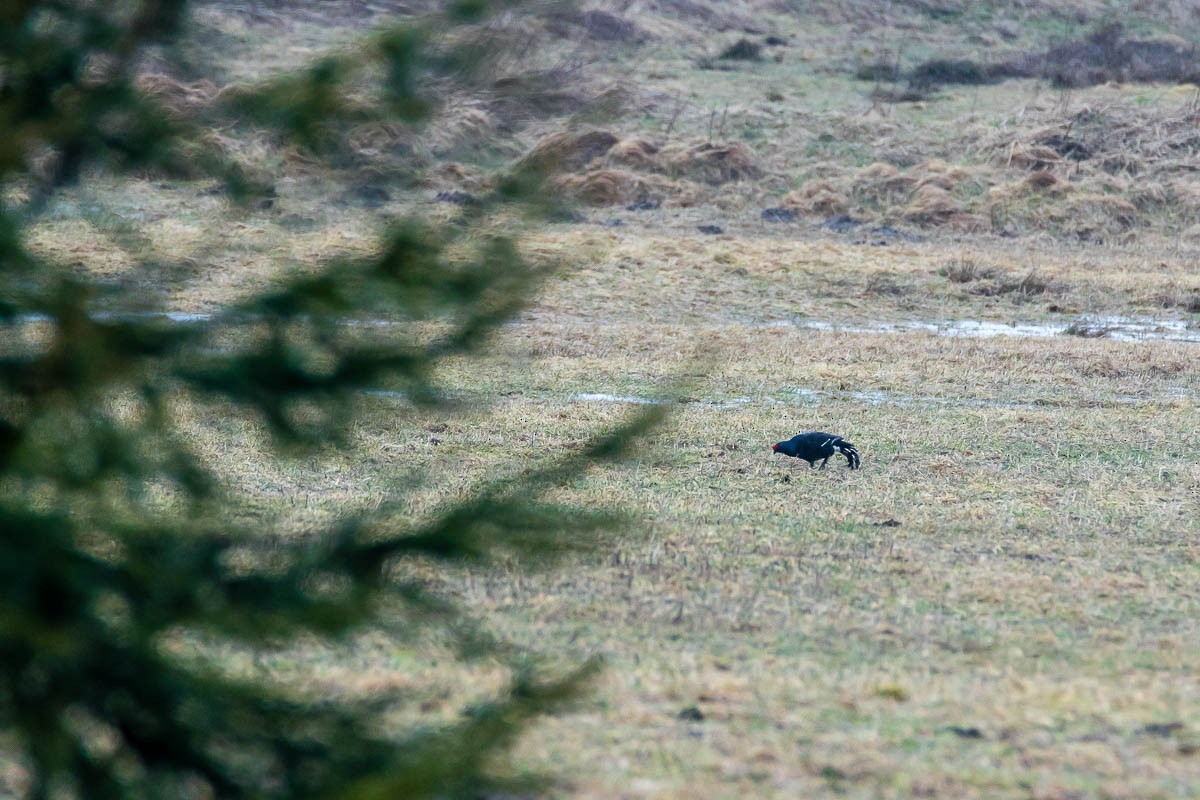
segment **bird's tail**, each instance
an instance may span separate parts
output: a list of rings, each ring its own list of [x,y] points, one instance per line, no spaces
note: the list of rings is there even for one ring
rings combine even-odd
[[[834,444],[838,449],[846,458],[850,469],[857,469],[860,465],[860,459],[858,449],[851,443],[844,440],[840,440]]]

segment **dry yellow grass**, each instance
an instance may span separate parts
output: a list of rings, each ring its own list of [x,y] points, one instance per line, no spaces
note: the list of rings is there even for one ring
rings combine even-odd
[[[868,335],[735,325],[643,324],[622,300],[580,284],[576,289],[610,317],[583,325],[554,314],[507,329],[484,364],[448,364],[441,377],[478,404],[472,411],[397,417],[395,400],[368,399],[357,429],[358,446],[331,471],[274,463],[258,453],[253,427],[239,429],[232,449],[208,451],[232,482],[302,529],[340,503],[371,506],[389,495],[397,471],[419,482],[404,510],[417,519],[481,481],[576,447],[588,431],[619,419],[621,404],[576,399],[584,391],[650,396],[706,353],[712,365],[662,429],[627,467],[598,469],[564,491],[562,500],[628,507],[636,523],[609,551],[542,576],[504,569],[443,575],[443,585],[487,616],[496,630],[566,662],[601,653],[609,664],[594,693],[576,712],[540,723],[522,740],[517,762],[560,774],[567,797],[861,796],[1010,797],[1080,793],[1084,796],[1185,797],[1200,776],[1194,720],[1200,709],[1197,489],[1197,384],[1189,344],[1095,339],[961,339],[921,334]],[[380,643],[355,646],[351,671],[335,665],[347,655],[288,653],[277,668],[294,681],[316,668],[321,682],[411,681],[414,703],[405,719],[444,720],[458,698],[486,692],[488,670],[433,668],[437,647],[404,645],[403,659]],[[817,471],[770,454],[770,442],[811,426],[845,432],[862,448],[865,469]],[[196,435],[228,441],[233,421],[203,422]]]
[[[578,712],[539,724],[524,740],[518,759],[564,776],[570,796],[717,797],[742,795],[1024,797],[1039,784],[1092,794],[1126,788],[1136,796],[1183,797],[1197,774],[1195,730],[1188,723],[1200,710],[1197,670],[1196,519],[1192,512],[1200,471],[1189,455],[1198,444],[1195,401],[1163,399],[1099,407],[1081,392],[1031,409],[829,397],[817,404],[760,397],[741,407],[686,403],[628,468],[598,470],[571,488],[563,499],[628,507],[639,522],[611,551],[541,577],[503,570],[447,576],[446,584],[508,636],[569,660],[600,652],[609,665],[593,696]],[[279,493],[300,523],[334,502],[368,503],[386,495],[390,468],[424,476],[409,508],[417,518],[478,480],[560,452],[621,413],[613,404],[572,402],[572,389],[605,387],[608,373],[659,375],[658,353],[580,360],[581,374],[566,382],[552,360],[484,373],[483,396],[496,398],[490,378],[512,395],[464,416],[419,417],[398,429],[392,402],[373,401],[359,428],[361,449],[334,474],[248,461],[241,447],[229,454],[225,473],[267,498]],[[823,426],[852,435],[863,450],[863,471],[815,471],[770,455],[769,443],[797,427]],[[383,651],[359,648],[353,657],[360,680],[390,680],[388,666],[420,678],[419,698],[462,691],[477,677],[428,667],[437,650],[407,655],[402,668]],[[1061,391],[1037,343],[1012,348],[991,342],[967,359],[979,370],[1005,356],[1005,375],[1032,396]],[[941,340],[894,341],[896,359],[907,346],[911,365],[934,359]],[[811,351],[842,349],[853,363],[865,352],[835,334],[821,334]],[[1108,380],[1111,391],[1148,391],[1146,374]],[[768,353],[752,353],[745,370],[769,373]],[[446,703],[424,700],[427,718],[440,718]],[[1069,342],[1094,353],[1115,343]],[[695,706],[702,720],[677,718]]]
[[[794,237],[748,219],[732,239],[716,239],[690,234],[682,225],[666,234],[647,226],[630,233],[589,227],[560,228],[530,237],[526,246],[534,257],[574,266],[578,274],[553,285],[534,307],[584,317],[598,298],[617,301],[628,316],[652,321],[675,314],[699,319],[765,322],[809,317],[833,322],[905,318],[937,319],[980,318],[1001,320],[1044,317],[1050,309],[1096,313],[1162,313],[1175,296],[1183,297],[1200,288],[1191,252],[1160,248],[1084,248],[982,237],[874,247],[867,240],[814,236]],[[1020,291],[992,292],[977,284],[955,282],[944,275],[949,264],[966,259],[1013,282],[1035,272],[1048,286],[1032,294]]]

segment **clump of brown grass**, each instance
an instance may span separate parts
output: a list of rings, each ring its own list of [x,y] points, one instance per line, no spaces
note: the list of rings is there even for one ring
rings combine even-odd
[[[971,294],[986,297],[1013,295],[1019,298],[1025,298],[1060,291],[1061,287],[1035,269],[1022,273],[1014,273],[995,266],[986,265],[966,256],[949,260],[938,269],[937,273],[953,283],[964,284]]]
[[[1193,220],[1200,216],[1200,187],[1193,180],[1175,179],[1161,182],[1155,181],[1136,181],[1129,184],[1127,197],[1140,212],[1183,221]]]
[[[1200,288],[1186,288],[1172,285],[1143,295],[1138,299],[1143,304],[1167,310],[1181,310],[1190,313],[1200,313]]]
[[[1025,299],[1051,292],[1059,292],[1059,286],[1032,268],[1029,272],[1020,275],[999,271],[993,274],[997,277],[981,279],[971,289],[972,293],[986,297],[1013,296],[1017,299]]]
[[[1065,231],[1078,234],[1090,234],[1098,232],[1116,233],[1126,231],[1138,223],[1140,215],[1136,207],[1127,199],[1118,196],[1088,192],[1090,193],[1075,193],[1067,197],[1063,203],[1051,209],[1048,218],[1060,224]]]
[[[761,176],[762,172],[752,151],[742,142],[719,144],[704,142],[698,144],[674,146],[663,149],[662,157],[670,174],[715,185],[741,180],[754,179]]]
[[[553,177],[550,182],[551,188],[587,205],[598,206],[620,205],[647,200],[658,202],[666,207],[685,208],[712,201],[711,190],[699,184],[685,180],[674,180],[662,175],[640,173],[632,170],[610,167],[598,167],[579,174],[564,174]]]
[[[1027,129],[995,135],[983,142],[983,150],[992,152],[991,163],[1008,169],[1061,171],[1062,166],[1070,166],[1073,175],[1137,176],[1142,179],[1175,176],[1200,153],[1200,141],[1196,136],[1196,110],[1194,102],[1188,101],[1179,108],[1139,105],[1117,87],[1102,95],[1106,105],[1100,111],[1087,104],[1071,109],[1061,109],[1030,119]]]
[[[1075,320],[1062,331],[1063,335],[1084,338],[1103,338],[1113,331],[1114,327],[1100,322],[1088,320]],[[1091,373],[1115,377],[1117,373],[1109,369]]]
[[[557,176],[552,181],[553,188],[564,192],[579,201],[588,205],[599,206],[621,204],[643,199],[661,200],[669,194],[672,187],[670,182],[660,177],[649,177],[627,170],[608,168],[598,168],[582,174],[570,174]]]
[[[499,123],[493,114],[479,104],[455,104],[441,109],[430,125],[426,126],[424,132],[433,151],[437,154],[449,153],[464,147],[475,147],[485,143],[493,144]]]
[[[677,206],[692,206],[706,197],[699,184],[713,186],[760,177],[762,173],[750,148],[738,142],[717,145],[712,143],[680,144],[663,148],[648,138],[636,136],[621,138],[606,130],[591,130],[583,132],[561,131],[544,136],[520,162],[549,173],[560,173],[554,185],[588,205],[606,205],[628,202],[635,199],[656,199]]]
[[[956,185],[970,178],[970,172],[962,166],[952,164],[940,159],[931,159],[913,166],[912,171],[915,175],[928,177],[937,176],[947,181],[952,185]]]
[[[559,131],[542,137],[522,160],[524,164],[543,171],[577,171],[588,167],[592,162],[606,154],[620,139],[613,133],[603,130],[592,130],[583,132],[569,131]]]
[[[781,205],[790,210],[810,215],[828,216],[846,213],[849,209],[849,204],[845,196],[829,180],[813,180],[806,183],[783,198]]]
[[[886,212],[907,204],[919,179],[915,176],[901,171],[893,165],[879,162],[862,167],[850,180],[850,193],[861,204],[877,208]]]
[[[973,230],[987,227],[985,219],[970,212],[967,200],[985,180],[973,170],[938,159],[922,161],[905,172],[892,164],[880,162],[869,164],[851,173],[837,169],[826,169],[784,199],[784,206],[802,213],[827,216],[849,213],[862,217],[878,216],[903,219],[923,225],[956,227]]]
[[[886,183],[905,178],[897,167],[891,164],[879,162],[874,162],[859,169],[855,177],[857,181],[866,182],[882,182]]]
[[[635,136],[623,139],[615,143],[607,152],[607,163],[654,171],[660,171],[665,168],[659,157],[660,147],[656,144],[645,138]]]
[[[192,82],[182,82],[164,74],[147,73],[138,76],[134,82],[137,90],[161,104],[168,112],[180,117],[190,116],[210,105],[221,93],[221,89],[209,79],[203,79]]]
[[[942,275],[952,282],[957,283],[968,283],[976,281],[996,278],[1004,272],[994,267],[982,265],[975,260],[963,257],[950,260],[938,270],[938,274]]]
[[[947,175],[939,174],[931,174],[917,180],[916,185],[917,190],[927,187],[932,187],[947,192],[953,192],[956,187],[956,182]]]
[[[900,297],[904,296],[912,292],[912,287],[895,273],[890,271],[882,270],[870,273],[867,277],[864,287],[864,293],[868,295]]]
[[[678,180],[669,182],[669,193],[664,200],[664,205],[670,207],[687,208],[702,204],[710,199],[713,193],[710,189],[691,181],[683,180]]]
[[[1040,191],[1059,188],[1064,185],[1064,182],[1052,173],[1044,170],[1031,173],[1023,182],[1024,187],[1033,191]]]
[[[904,209],[904,217],[910,221],[925,224],[943,224],[964,213],[963,205],[956,200],[950,191],[935,183],[928,183],[917,187],[908,206]]]
[[[1047,146],[1034,144],[1026,144],[1013,141],[1008,147],[1006,153],[1000,153],[999,158],[1004,166],[1020,169],[1039,170],[1046,170],[1063,162],[1062,157],[1054,149]]]
[[[1021,180],[992,187],[987,191],[982,204],[982,211],[990,220],[991,228],[999,230],[1051,230],[1062,232],[1061,224],[1070,217],[1064,210],[1066,197],[1075,193],[1076,189],[1070,182],[1061,179],[1049,172],[1040,171],[1032,173]]]

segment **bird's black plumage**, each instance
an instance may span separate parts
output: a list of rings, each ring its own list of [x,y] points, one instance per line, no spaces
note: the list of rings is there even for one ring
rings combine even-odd
[[[815,462],[820,459],[822,470],[826,466],[828,459],[836,453],[841,452],[846,458],[850,469],[857,469],[860,465],[859,453],[855,446],[840,436],[818,431],[799,434],[786,441],[776,443],[773,448],[774,452],[798,458],[807,461],[811,467],[816,467]]]

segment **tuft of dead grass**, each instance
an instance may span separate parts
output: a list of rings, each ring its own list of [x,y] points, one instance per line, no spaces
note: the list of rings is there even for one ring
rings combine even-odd
[[[715,144],[708,141],[689,145],[672,145],[663,149],[662,158],[671,175],[718,186],[733,181],[750,180],[761,176],[762,172],[753,153],[748,146],[739,142]]]
[[[1064,182],[1054,174],[1045,170],[1041,170],[1032,173],[1023,181],[1023,185],[1030,190],[1041,191],[1056,189],[1064,186]]]
[[[994,267],[983,265],[971,258],[959,257],[949,261],[938,270],[938,274],[942,275],[952,282],[957,283],[969,283],[982,280],[996,279],[1002,271]]]
[[[1007,153],[1000,156],[1005,166],[1038,171],[1043,171],[1064,162],[1056,150],[1047,146],[1032,144],[1022,144],[1015,141],[1010,146]]]
[[[1061,293],[1064,287],[1044,275],[1035,268],[1023,273],[1018,273],[998,267],[981,263],[973,258],[961,257],[949,260],[938,269],[937,273],[953,283],[967,285],[968,292],[983,297],[1013,296],[1018,299],[1026,299],[1049,293]]]
[[[749,148],[740,143],[715,144],[709,143],[678,144],[660,147],[648,138],[635,136],[622,139],[609,131],[592,130],[583,132],[561,131],[544,136],[522,159],[522,163],[560,174],[553,180],[555,185],[582,202],[592,205],[610,205],[638,200],[670,201],[675,206],[688,207],[702,201],[708,195],[699,185],[717,186],[762,175]]]
[[[657,175],[645,175],[628,170],[609,168],[599,168],[580,174],[557,175],[551,182],[552,186],[586,205],[601,206],[627,204],[637,201],[647,201],[682,207],[694,205],[700,195],[698,187],[687,182],[679,182]]]
[[[913,194],[909,204],[904,211],[904,217],[911,221],[924,224],[938,224],[945,223],[964,212],[962,204],[957,201],[948,189],[936,183],[926,183],[917,187]]]
[[[782,206],[787,209],[801,213],[826,217],[846,213],[849,209],[849,202],[829,180],[815,180],[807,182],[797,190],[790,193],[783,198]]]
[[[892,164],[874,163],[861,168],[850,180],[850,191],[855,200],[866,208],[874,208],[882,210],[887,213],[908,203],[919,180],[917,176],[903,172]]]
[[[1076,234],[1091,234],[1096,232],[1113,233],[1125,232],[1136,225],[1140,217],[1137,207],[1130,201],[1122,197],[1105,194],[1076,192],[1068,196],[1062,205],[1050,210],[1048,215],[1050,219],[1060,224],[1065,231]]]
[[[216,101],[221,94],[221,89],[213,81],[206,79],[189,82],[177,80],[167,75],[159,73],[143,73],[135,79],[134,84],[136,89],[159,103],[169,112],[183,118],[191,117]]]
[[[661,171],[666,167],[659,157],[660,147],[649,139],[642,137],[633,136],[618,140],[607,152],[607,159],[609,163],[641,170]]]
[[[521,161],[543,172],[562,171],[577,171],[585,169],[604,156],[620,139],[613,133],[603,130],[580,131],[561,131],[549,134],[540,139]]]

